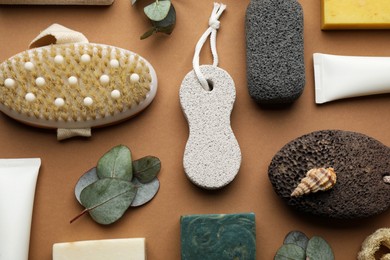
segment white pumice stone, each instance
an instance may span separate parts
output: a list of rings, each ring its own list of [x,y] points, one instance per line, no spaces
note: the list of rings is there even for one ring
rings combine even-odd
[[[34,64],[31,62],[27,62],[24,64],[24,68],[28,71],[32,71],[34,68]]]
[[[73,76],[72,76],[68,78],[68,83],[71,85],[75,85],[79,82],[78,81],[77,77]]]
[[[241,163],[241,150],[232,130],[230,122],[230,118],[236,96],[234,81],[227,72],[217,67],[210,65],[203,65],[199,67],[206,79],[213,83],[210,91],[203,89],[193,70],[186,75],[181,85],[180,92],[180,103],[184,114],[189,124],[189,137],[184,151],[183,164],[186,175],[192,182],[202,188],[209,189],[216,189],[224,187],[232,181],[238,173]]]
[[[62,64],[64,61],[64,57],[61,55],[56,55],[54,58],[54,62],[57,64]]]
[[[111,59],[110,62],[110,66],[113,68],[118,68],[119,66],[119,61],[116,59]]]
[[[100,76],[100,80],[99,78],[101,84],[103,85],[107,85],[109,83],[110,79],[111,78],[107,75],[104,74]]]
[[[84,63],[88,63],[92,60],[91,59],[90,55],[86,54],[83,54],[81,57],[81,62]]]
[[[85,97],[83,101],[84,105],[87,106],[91,106],[93,103],[93,99],[90,97]]]
[[[56,98],[54,102],[55,106],[60,107],[64,106],[65,102],[63,98]]]
[[[5,87],[9,88],[13,88],[16,84],[15,80],[11,78],[6,78],[8,79],[5,79],[4,83]]]
[[[140,78],[138,74],[136,73],[134,73],[130,75],[130,80],[133,84],[134,83],[138,82]]]
[[[25,96],[26,101],[31,102],[35,101],[36,98],[34,94],[29,92],[29,94],[28,92]]]
[[[117,99],[120,98],[121,94],[119,90],[116,89],[111,92],[111,96],[113,99]]]
[[[40,87],[44,86],[46,83],[45,79],[42,77],[37,77],[35,81],[36,85]]]

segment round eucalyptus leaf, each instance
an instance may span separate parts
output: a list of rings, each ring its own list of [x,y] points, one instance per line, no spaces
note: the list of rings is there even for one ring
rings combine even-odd
[[[309,240],[307,236],[303,233],[299,231],[292,231],[288,233],[285,238],[283,244],[294,244],[301,247],[302,249],[306,250],[307,245]]]
[[[133,173],[136,178],[142,183],[147,183],[154,179],[157,175],[159,172],[161,168],[161,164],[160,159],[154,156],[147,156],[134,161],[133,162]]]
[[[294,244],[286,244],[282,246],[281,246],[277,252],[274,258],[274,260],[306,260],[306,256],[305,252],[301,247]]]
[[[334,255],[332,250],[329,244],[322,238],[317,236],[313,236],[308,242],[308,244],[306,250],[306,254],[308,259],[311,260],[334,260]]]
[[[175,25],[170,25],[172,26],[163,27],[159,27],[157,28],[157,32],[159,32],[164,33],[169,35],[173,32],[174,26]]]
[[[138,188],[137,193],[131,205],[131,207],[137,207],[143,205],[152,200],[157,193],[160,185],[157,177],[156,177],[151,181],[149,182],[144,184],[140,182],[135,178],[131,182]]]
[[[100,179],[97,177],[96,167],[94,167],[82,175],[79,179],[75,186],[75,196],[79,203],[81,204],[80,197],[80,195],[83,189],[93,183]]]
[[[137,1],[138,0],[130,0],[132,5],[134,5]]]
[[[137,192],[137,188],[133,183],[119,179],[109,178],[103,178],[105,179],[100,179],[83,189],[80,195],[80,199],[82,204],[90,215],[97,223],[106,225],[115,222],[121,217],[131,204]]]
[[[97,174],[99,178],[116,178],[121,179],[127,181],[132,181],[132,163],[131,152],[129,148],[123,145],[119,145],[114,147],[102,156],[99,160],[97,166]]]
[[[161,33],[171,34],[175,26],[176,22],[176,12],[174,7],[172,3],[169,11],[167,15],[163,20],[159,21],[152,21],[152,23],[157,32],[163,32]]]
[[[164,19],[168,14],[169,10],[170,10],[171,2],[167,0],[163,1],[159,0],[161,1],[157,1],[149,5],[144,8],[144,12],[149,19],[153,21],[160,21]]]

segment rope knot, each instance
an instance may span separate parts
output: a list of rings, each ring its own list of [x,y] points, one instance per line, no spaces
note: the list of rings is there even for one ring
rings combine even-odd
[[[220,21],[215,17],[210,17],[209,21],[209,25],[212,29],[217,30],[220,28]]]
[[[214,3],[214,7],[212,11],[211,15],[209,19],[209,27],[204,33],[201,37],[196,45],[195,50],[193,61],[193,67],[196,75],[200,83],[205,90],[210,90],[207,80],[202,73],[199,66],[199,58],[200,52],[209,35],[210,37],[210,44],[211,50],[213,57],[213,66],[217,68],[218,62],[218,56],[216,46],[216,37],[217,31],[220,27],[220,21],[218,20],[226,8],[226,5],[218,3]]]

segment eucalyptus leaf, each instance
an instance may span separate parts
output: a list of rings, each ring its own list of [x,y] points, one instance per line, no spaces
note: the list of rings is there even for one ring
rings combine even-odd
[[[301,247],[302,249],[306,250],[306,249],[309,239],[305,234],[299,231],[290,231],[286,236],[283,243],[286,244],[294,244]]]
[[[157,28],[157,32],[159,32],[164,33],[169,35],[173,32],[174,26],[175,25],[170,25],[172,26],[163,27],[159,27]]]
[[[81,204],[80,195],[83,189],[93,183],[99,180],[99,178],[97,175],[96,167],[94,167],[82,175],[79,179],[75,187],[75,196],[79,203]]]
[[[131,4],[134,5],[137,1],[138,0],[131,0]]]
[[[301,247],[294,244],[285,244],[279,248],[274,258],[274,260],[306,260],[306,256],[305,252]]]
[[[154,35],[152,34],[158,31],[156,31],[157,29],[153,27],[151,28],[143,34],[140,38],[142,40],[143,40],[151,36],[152,35]]]
[[[123,145],[119,145],[114,147],[100,158],[97,165],[97,174],[99,178],[116,178],[128,181],[132,181],[132,162],[131,153],[128,147]]]
[[[119,179],[109,178],[104,178],[95,182],[83,189],[80,195],[80,199],[83,206],[86,208],[84,212],[88,212],[93,219],[98,223],[106,225],[114,222],[121,217],[131,204],[137,192],[137,188],[133,183]]]
[[[133,201],[132,202],[131,207],[137,207],[145,204],[154,198],[158,191],[160,186],[159,181],[156,176],[156,178],[151,181],[145,184],[142,183],[137,180],[137,178],[133,178],[132,182],[138,189],[137,188],[137,193]]]
[[[147,156],[134,161],[133,162],[133,173],[136,178],[142,183],[147,183],[154,179],[157,175],[159,172],[161,168],[161,164],[160,159],[154,156]]]
[[[334,255],[332,250],[328,243],[322,238],[317,236],[313,236],[308,242],[308,244],[306,250],[307,259],[310,260],[334,260]]]
[[[144,8],[144,12],[149,19],[153,21],[160,21],[164,19],[168,14],[168,13],[170,9],[171,3],[172,2],[167,0],[163,1],[159,0],[161,1],[157,1],[149,5]]]
[[[156,28],[157,32],[163,32],[161,33],[171,34],[175,26],[176,22],[176,12],[174,7],[172,3],[169,11],[167,15],[163,20],[159,21],[152,21],[153,26]]]

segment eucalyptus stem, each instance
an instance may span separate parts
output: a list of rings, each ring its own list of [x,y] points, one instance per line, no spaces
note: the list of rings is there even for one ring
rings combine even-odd
[[[174,7],[170,0],[154,0],[156,1],[148,5],[144,8],[144,12],[150,21],[153,26],[145,32],[140,38],[145,39],[154,34],[159,32],[164,33],[170,35],[175,27],[176,19],[176,12]],[[131,0],[131,3],[134,5],[138,0]]]
[[[71,224],[85,214],[90,210],[88,209],[84,209],[82,212],[72,219],[70,220],[70,224]]]

